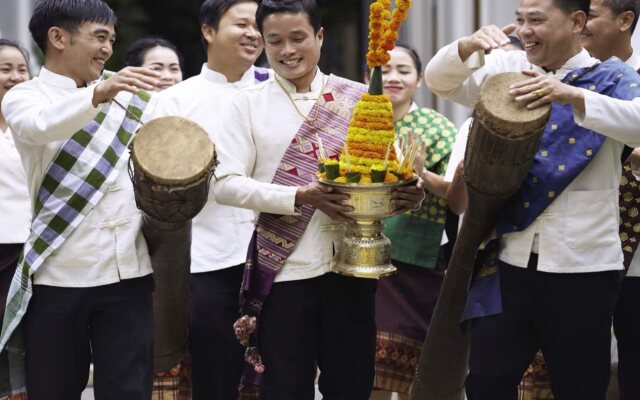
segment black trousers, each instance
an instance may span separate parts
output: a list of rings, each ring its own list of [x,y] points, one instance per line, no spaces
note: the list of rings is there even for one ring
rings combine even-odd
[[[150,275],[145,277],[125,280],[115,284],[86,288],[67,288],[39,285],[33,285],[33,295],[24,321],[25,335],[27,392],[30,400],[79,400],[88,380],[90,360],[94,362],[94,397],[99,400],[146,400],[151,398],[153,367],[153,316],[152,303],[153,279]]]
[[[191,274],[190,324],[189,343],[192,360],[192,399],[197,400],[237,400],[239,383],[242,372],[244,350],[235,337],[233,325],[239,316],[239,297],[244,265],[240,265],[217,271]]]
[[[613,324],[615,333],[618,343],[618,355],[619,359],[618,372],[621,400],[633,400],[640,399],[640,277],[626,277],[622,282],[620,294],[614,315]]]
[[[619,288],[618,271],[555,274],[536,271],[537,256],[532,254],[527,270],[502,263],[499,265],[503,306],[503,314],[473,320],[471,324],[471,341],[470,370],[466,383],[468,400],[517,400],[517,386],[538,349],[542,349],[550,371],[551,385],[556,400],[604,400],[610,376],[610,342],[611,322]]]
[[[320,368],[319,388],[324,400],[367,400],[373,387],[376,334],[374,305],[377,281],[373,280],[347,277],[329,273],[316,278],[297,281],[275,283],[262,311],[259,342],[266,370],[265,370],[262,400],[313,400],[316,366]]]

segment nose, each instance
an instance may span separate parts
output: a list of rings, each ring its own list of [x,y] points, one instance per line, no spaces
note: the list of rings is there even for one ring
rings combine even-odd
[[[387,82],[393,82],[395,83],[400,81],[400,76],[398,72],[392,69],[385,74],[384,75],[384,80]]]
[[[20,73],[18,69],[14,69],[13,71],[12,69],[10,76],[9,75],[9,80],[13,82],[20,82],[25,80],[23,76],[24,75]]]
[[[295,48],[293,47],[289,41],[285,41],[282,49],[281,52],[284,55],[289,55],[295,52]]]
[[[110,57],[113,53],[113,44],[110,42],[108,42],[102,45],[101,51],[108,57]]]
[[[245,33],[246,36],[253,40],[257,39],[260,37],[260,33],[257,29],[257,28],[253,26],[249,26],[249,27]]]

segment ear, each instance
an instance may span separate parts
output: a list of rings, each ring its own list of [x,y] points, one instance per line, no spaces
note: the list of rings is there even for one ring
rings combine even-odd
[[[60,51],[64,50],[69,43],[70,37],[67,31],[61,28],[53,26],[49,29],[47,33],[48,41],[48,45]]]
[[[420,73],[418,75],[418,80],[416,86],[416,88],[420,88],[422,86],[423,80],[423,75],[424,74]]]
[[[636,17],[633,11],[626,11],[621,13],[616,17],[617,23],[618,21],[619,28],[622,32],[626,32],[631,30],[631,27]]]
[[[320,45],[321,47],[323,42],[324,36],[324,29],[325,28],[321,27],[316,35],[317,39],[320,41]]]
[[[210,25],[204,24],[201,27],[201,31],[203,36],[207,42],[208,43],[210,44],[215,36],[215,30]]]
[[[581,34],[586,24],[587,18],[587,14],[580,10],[579,11],[575,11],[570,14],[570,18],[574,24],[573,31],[574,34]]]

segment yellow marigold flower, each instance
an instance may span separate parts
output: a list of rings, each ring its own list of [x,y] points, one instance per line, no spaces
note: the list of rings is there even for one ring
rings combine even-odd
[[[341,183],[346,183],[347,181],[347,180],[346,176],[341,176],[339,177],[334,179],[334,182]]]

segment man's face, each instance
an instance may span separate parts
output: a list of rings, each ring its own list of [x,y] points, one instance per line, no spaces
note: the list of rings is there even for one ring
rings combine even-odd
[[[574,55],[572,51],[575,47],[577,36],[582,30],[583,26],[578,26],[575,16],[577,12],[566,14],[554,4],[553,0],[520,0],[520,4],[516,12],[516,16],[518,27],[518,35],[525,49],[529,62],[549,70],[555,70],[561,67],[570,57]]]
[[[595,57],[603,61],[613,56],[613,49],[616,47],[611,44],[617,43],[622,39],[623,33],[620,29],[618,17],[614,15],[611,9],[603,4],[603,0],[591,0],[590,13],[585,28],[582,33],[582,45]]]
[[[309,84],[313,79],[320,56],[323,39],[323,31],[322,27],[316,34],[310,23],[308,17],[305,13],[277,13],[266,16],[263,23],[263,30],[266,54],[270,65],[276,73],[298,86],[298,83]]]
[[[223,54],[227,64],[242,66],[252,65],[262,52],[263,48],[259,33],[257,29],[255,17],[257,7],[257,3],[250,1],[246,1],[237,3],[228,9],[221,17],[217,30],[205,25],[203,28],[203,33],[209,45],[209,49],[213,51],[217,54]]]
[[[70,39],[65,45],[62,51],[62,56],[69,75],[80,87],[101,77],[106,62],[111,56],[113,52],[112,48],[116,36],[113,24],[107,24],[91,22],[84,22],[79,26],[75,32],[64,32]]]

